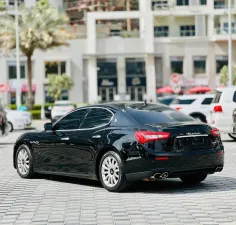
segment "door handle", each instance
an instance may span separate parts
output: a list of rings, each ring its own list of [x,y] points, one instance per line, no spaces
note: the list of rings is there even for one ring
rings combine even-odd
[[[61,138],[61,140],[69,140],[69,137],[64,137],[66,138]]]
[[[102,135],[94,135],[96,136],[92,136],[92,138],[97,138],[97,139],[102,137],[100,136]]]

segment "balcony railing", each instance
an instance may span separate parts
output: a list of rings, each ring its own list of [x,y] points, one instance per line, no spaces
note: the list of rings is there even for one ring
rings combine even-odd
[[[228,33],[228,28],[222,28],[224,29],[220,28],[215,28],[215,34],[220,35],[227,35]],[[236,27],[232,27],[232,34],[236,34]]]

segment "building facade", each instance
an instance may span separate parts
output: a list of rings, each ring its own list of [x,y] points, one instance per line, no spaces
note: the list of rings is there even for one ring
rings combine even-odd
[[[127,11],[106,11],[88,12],[84,14],[84,22],[75,24],[71,27],[77,34],[77,39],[70,41],[70,46],[51,50],[44,52],[36,51],[33,58],[33,64],[35,91],[35,102],[41,104],[47,102],[47,73],[52,72],[61,73],[66,72],[74,81],[74,88],[68,93],[64,92],[63,97],[77,103],[84,102],[94,103],[100,101],[109,101],[126,99],[135,100],[156,100],[156,88],[169,85],[171,74],[177,73],[181,74],[183,87],[199,85],[208,85],[213,88],[219,85],[219,73],[222,67],[228,64],[228,50],[227,35],[228,31],[227,0],[139,0],[139,10]],[[5,101],[14,101],[15,69],[15,60],[13,52],[12,56],[1,56],[0,83],[10,83],[13,91],[4,95]],[[233,63],[235,67],[236,61],[235,41],[236,37],[236,0],[232,0]],[[78,10],[75,5],[80,1],[74,1],[73,4],[67,4],[66,12],[72,10],[69,6],[73,5],[73,17]],[[25,57],[21,56],[21,69],[23,74],[25,70]],[[63,3],[59,1],[53,1],[54,5],[60,8]],[[132,21],[131,25],[128,30],[127,21]],[[26,84],[26,79],[22,77],[22,84]]]

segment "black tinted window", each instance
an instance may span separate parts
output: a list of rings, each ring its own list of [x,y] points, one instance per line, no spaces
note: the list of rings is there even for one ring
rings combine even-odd
[[[197,99],[176,99],[171,103],[174,104],[184,104],[182,105],[187,104],[191,104]]]
[[[222,92],[217,91],[215,96],[212,102],[213,103],[219,103],[222,93]]]
[[[233,101],[234,102],[236,102],[236,92],[234,92]]]
[[[81,123],[83,118],[85,115],[87,111],[87,109],[82,109],[84,110],[78,110],[73,112],[69,114],[63,118],[58,122],[54,125],[56,130],[65,130],[78,129]]]
[[[93,108],[88,114],[84,120],[81,126],[81,128],[85,129],[86,128],[92,128],[100,126],[105,125],[110,121],[113,115],[111,112],[105,109],[95,108]]]
[[[127,114],[137,122],[140,124],[159,124],[174,123],[181,122],[194,121],[194,119],[193,118],[182,113],[165,106],[152,104],[144,105],[139,104],[141,105],[134,104],[136,105],[130,105],[125,109]]]
[[[202,105],[210,105],[212,102],[213,98],[205,98],[202,103]]]
[[[168,99],[164,99],[160,100],[160,102],[161,104],[170,105],[170,102],[171,104],[174,99],[175,98],[166,98]]]

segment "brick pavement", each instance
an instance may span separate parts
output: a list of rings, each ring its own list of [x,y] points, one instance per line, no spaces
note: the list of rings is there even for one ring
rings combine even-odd
[[[150,224],[168,224],[172,225],[187,224],[204,224],[208,225],[225,224],[236,224],[236,143],[226,140],[224,143],[226,151],[226,164],[223,172],[210,176],[201,184],[194,187],[185,186],[178,179],[164,180],[152,183],[143,182],[139,182],[133,185],[129,191],[122,193],[111,193],[102,188],[99,182],[80,179],[50,176],[43,176],[30,180],[21,179],[13,168],[12,163],[12,145],[0,145],[0,190],[0,224],[37,225],[51,224],[52,225],[66,224],[71,225],[85,224],[89,225],[96,224],[118,224],[122,225],[129,224],[141,225]]]

